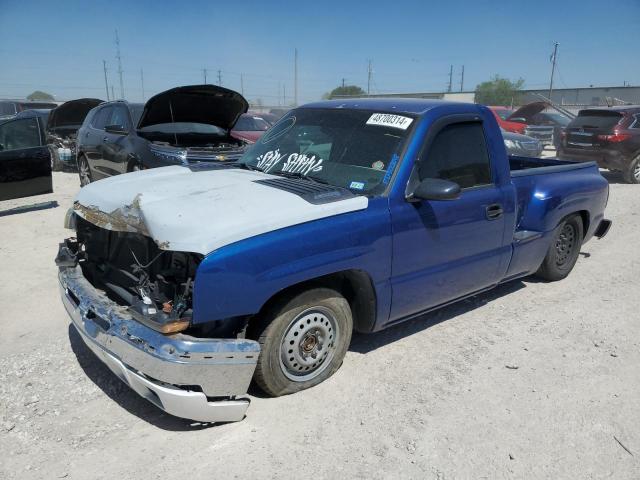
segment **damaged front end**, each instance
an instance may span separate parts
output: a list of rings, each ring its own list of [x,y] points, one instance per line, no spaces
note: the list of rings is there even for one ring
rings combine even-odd
[[[117,375],[137,392],[167,412],[180,417],[209,422],[242,420],[249,400],[236,398],[246,393],[258,358],[259,346],[256,342],[240,338],[213,339],[200,337],[191,328],[193,286],[198,265],[204,256],[200,254],[163,249],[147,235],[136,209],[135,200],[127,212],[120,211],[115,215],[77,204],[66,220],[67,226],[76,228],[76,237],[61,243],[57,258],[63,302],[77,329],[87,344]]]

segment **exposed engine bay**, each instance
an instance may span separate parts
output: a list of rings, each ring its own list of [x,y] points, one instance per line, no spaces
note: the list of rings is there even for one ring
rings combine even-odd
[[[128,307],[133,316],[139,321],[165,333],[170,333],[183,329],[191,322],[193,285],[197,268],[203,257],[199,254],[160,250],[152,239],[137,233],[111,231],[96,226],[81,218],[77,218],[77,245],[69,246],[76,249],[78,263],[86,279],[96,288],[104,291],[110,299],[119,304]]]

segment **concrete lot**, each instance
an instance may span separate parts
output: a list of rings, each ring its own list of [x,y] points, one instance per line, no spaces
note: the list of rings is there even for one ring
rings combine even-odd
[[[62,228],[64,214],[79,186],[76,174],[55,173],[55,194],[0,204],[0,210],[44,200],[57,200],[60,207],[0,217],[0,306],[0,479],[72,478],[76,479],[209,478],[434,478],[595,478],[640,479],[640,254],[640,187],[621,184],[610,174],[611,192],[607,215],[615,222],[607,238],[587,243],[575,269],[567,280],[551,284],[531,280],[517,281],[412,322],[373,335],[356,335],[342,367],[332,378],[311,390],[276,399],[254,397],[246,419],[236,424],[202,426],[165,415],[124,386],[88,352],[71,326],[58,297],[54,259],[58,242],[70,233]]]

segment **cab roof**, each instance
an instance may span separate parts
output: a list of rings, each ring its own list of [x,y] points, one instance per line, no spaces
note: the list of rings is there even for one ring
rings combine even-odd
[[[447,105],[461,105],[461,103],[448,101],[429,99],[405,98],[354,98],[352,99],[337,99],[310,103],[301,106],[300,108],[350,109],[363,110],[374,110],[383,113],[403,113],[408,114],[421,115],[434,108]]]

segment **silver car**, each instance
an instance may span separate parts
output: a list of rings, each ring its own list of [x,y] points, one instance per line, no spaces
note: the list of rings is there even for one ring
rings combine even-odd
[[[539,140],[525,135],[509,132],[502,130],[505,146],[509,155],[514,155],[532,157],[539,157],[544,149],[543,145]]]

